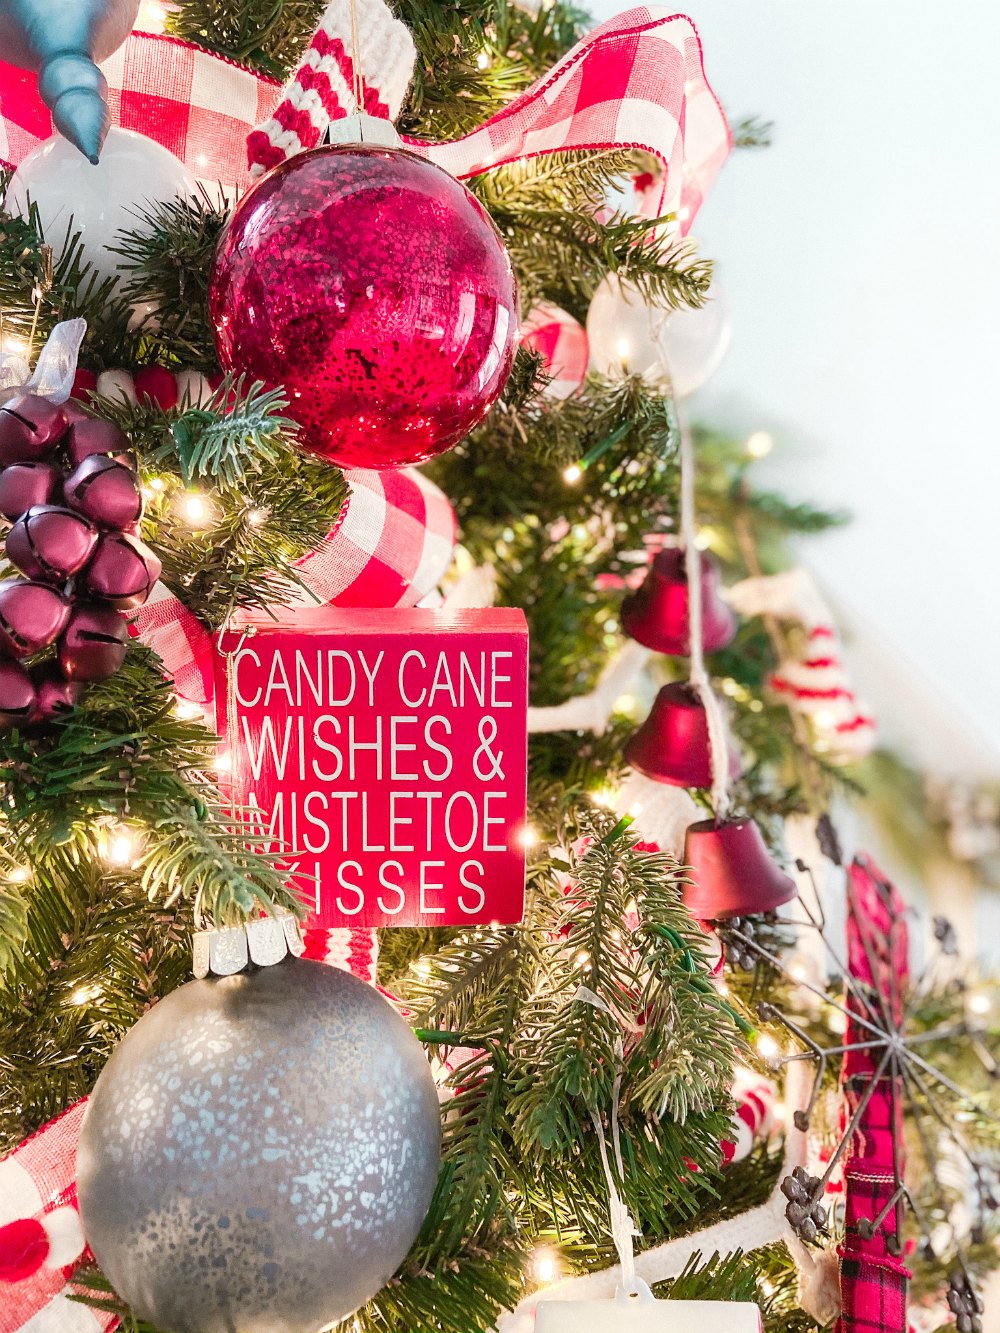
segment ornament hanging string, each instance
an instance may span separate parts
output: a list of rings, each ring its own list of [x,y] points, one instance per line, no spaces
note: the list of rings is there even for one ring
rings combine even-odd
[[[357,0],[350,0],[351,42],[353,70],[354,96],[358,111],[364,110],[364,82],[363,67],[358,25]]]
[[[724,820],[730,807],[728,747],[724,717],[705,667],[702,633],[703,612],[700,551],[697,545],[695,488],[696,466],[694,445],[689,428],[675,404],[675,410],[680,438],[680,514],[688,592],[690,655],[690,684],[697,691],[706,713],[712,772],[712,801],[716,822]]]
[[[633,1237],[639,1234],[621,1196],[609,1161],[606,1138],[600,1115],[595,1109],[591,1109],[591,1117],[597,1134],[601,1159],[609,1194],[609,1208],[612,1237],[621,1265],[622,1289],[629,1297],[640,1294],[641,1286],[636,1276]],[[625,1169],[623,1161],[618,1108],[624,1069],[624,1046],[620,1031],[615,1040],[616,1071],[612,1092],[610,1122],[613,1152],[619,1180],[624,1180]],[[582,984],[574,997],[574,1002],[585,1003],[607,1014],[622,1028],[626,1025],[601,997]]]

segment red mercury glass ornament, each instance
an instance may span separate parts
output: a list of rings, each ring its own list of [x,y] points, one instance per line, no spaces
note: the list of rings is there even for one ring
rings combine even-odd
[[[240,201],[219,244],[208,300],[223,368],[284,388],[306,448],[343,467],[388,468],[424,461],[451,448],[481,420],[501,392],[512,365],[517,326],[517,293],[512,267],[496,227],[473,195],[446,171],[404,149],[370,144],[329,145],[296,155],[270,172]]]

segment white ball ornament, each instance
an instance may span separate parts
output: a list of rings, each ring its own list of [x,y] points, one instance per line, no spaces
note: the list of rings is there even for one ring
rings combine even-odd
[[[33,150],[21,163],[11,179],[4,204],[9,212],[27,218],[30,203],[36,204],[45,240],[59,250],[68,235],[79,231],[84,257],[102,280],[117,275],[122,258],[111,252],[122,232],[141,229],[141,216],[155,205],[198,194],[196,180],[175,155],[147,136],[113,126],[109,131],[99,162],[95,166],[64,138],[55,136]]]
[[[719,367],[730,345],[732,329],[728,302],[719,283],[714,281],[702,308],[677,310],[649,305],[635,287],[620,280],[616,274],[608,274],[597,288],[588,311],[586,330],[589,342],[591,369],[612,379],[627,374],[643,375],[654,382],[670,380],[676,398],[687,397],[703,385]]]

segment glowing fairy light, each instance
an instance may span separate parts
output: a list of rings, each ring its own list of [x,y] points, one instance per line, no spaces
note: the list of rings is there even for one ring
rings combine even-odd
[[[184,520],[192,529],[204,528],[209,524],[212,518],[212,506],[206,497],[196,492],[188,492],[182,498],[180,508]]]
[[[748,454],[755,459],[760,459],[765,457],[772,451],[774,444],[773,438],[768,431],[759,430],[752,433],[747,439],[746,448]]]
[[[109,866],[119,868],[131,867],[135,865],[141,850],[141,842],[135,832],[126,825],[118,824],[107,829],[101,841],[101,857]]]
[[[569,485],[575,485],[583,478],[583,469],[577,464],[572,464],[564,469],[562,475],[564,481]]]
[[[531,1253],[531,1266],[534,1277],[541,1284],[547,1284],[553,1282],[559,1274],[560,1266],[558,1253],[549,1247],[538,1247]]]
[[[775,1062],[780,1054],[780,1046],[774,1037],[768,1033],[762,1033],[758,1038],[756,1043],[758,1052],[763,1060],[769,1064]]]

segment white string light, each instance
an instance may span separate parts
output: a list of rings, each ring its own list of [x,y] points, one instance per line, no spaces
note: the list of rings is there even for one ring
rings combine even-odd
[[[767,456],[773,448],[774,444],[773,438],[768,431],[760,430],[752,433],[748,438],[746,444],[747,453],[754,459],[760,459]]]
[[[122,868],[134,866],[140,854],[141,844],[137,834],[125,824],[118,824],[107,827],[103,832],[99,844],[99,849],[103,860],[110,866]]]
[[[180,509],[183,517],[188,526],[196,529],[208,526],[212,518],[212,505],[206,497],[197,492],[185,492],[181,500]]]
[[[539,1283],[547,1284],[552,1282],[558,1277],[560,1270],[559,1254],[550,1247],[538,1247],[531,1252],[531,1265],[534,1276]]]

